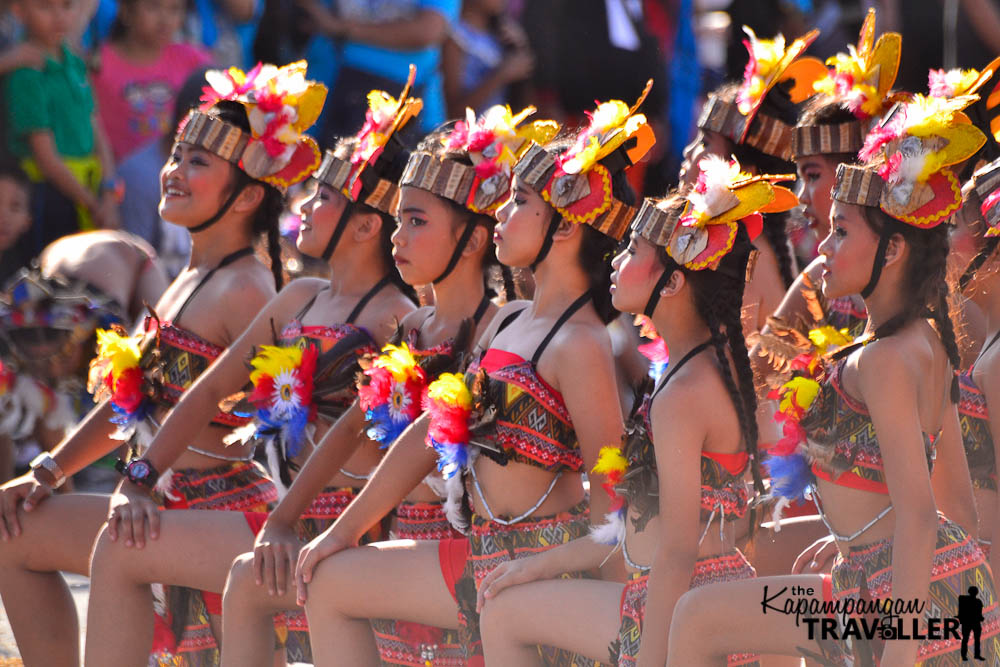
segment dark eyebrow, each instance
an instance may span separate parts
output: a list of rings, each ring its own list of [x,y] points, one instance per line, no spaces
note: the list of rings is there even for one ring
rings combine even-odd
[[[406,207],[408,208],[401,209],[398,213],[417,213],[426,214],[426,211],[420,208],[416,207]]]

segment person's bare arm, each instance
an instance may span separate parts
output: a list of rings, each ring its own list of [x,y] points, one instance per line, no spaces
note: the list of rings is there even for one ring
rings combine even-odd
[[[100,203],[96,195],[80,183],[61,159],[57,151],[53,134],[48,130],[31,132],[28,136],[28,144],[32,154],[45,180],[74,202],[83,206],[93,213],[98,211]]]
[[[408,18],[383,22],[369,23],[347,20],[337,17],[327,8],[315,0],[299,0],[300,5],[309,15],[312,27],[319,32],[335,38],[365,43],[375,46],[400,50],[417,50],[443,44],[447,36],[448,28],[447,18],[438,11],[431,9],[422,9],[413,16]]]
[[[644,627],[669,628],[677,600],[688,590],[698,555],[701,486],[700,458],[705,435],[706,406],[712,401],[696,388],[679,387],[672,390],[668,387],[654,402],[651,415],[653,431],[652,435],[659,471],[659,513],[655,521],[659,523],[659,536],[650,570]],[[664,665],[668,650],[668,632],[643,632],[637,665]],[[714,400],[727,400],[721,394]]]
[[[241,389],[246,383],[248,374],[245,362],[255,346],[272,343],[272,321],[286,322],[316,286],[293,282],[263,308],[240,335],[198,379],[185,391],[180,400],[172,409],[153,439],[145,456],[159,473],[166,471],[186,449],[187,445],[212,419],[218,412],[218,404],[224,398]]]
[[[919,414],[917,389],[922,379],[916,369],[911,370],[904,351],[891,340],[881,340],[862,349],[858,361],[858,383],[862,399],[869,411],[877,436],[883,460],[885,477],[892,505],[895,524],[893,543],[905,547],[893,549],[891,568],[893,598],[906,601],[925,600],[930,586],[933,555],[936,540],[937,510],[926,460]],[[886,643],[881,660],[885,664],[913,664],[917,659],[918,641],[895,641]],[[903,618],[906,628],[913,621]]]
[[[250,21],[254,18],[256,11],[256,5],[255,0],[220,0],[220,4],[232,20],[237,23],[244,23]]]
[[[978,37],[988,48],[991,53],[1000,53],[1000,8],[994,0],[960,0],[962,7],[968,15],[969,22]]]

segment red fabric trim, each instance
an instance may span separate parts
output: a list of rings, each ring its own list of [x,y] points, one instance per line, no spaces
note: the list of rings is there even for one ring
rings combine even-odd
[[[860,477],[854,473],[846,471],[834,479],[829,473],[814,462],[812,466],[813,473],[819,478],[844,487],[888,495],[888,489],[886,483],[865,479]]]
[[[243,515],[251,531],[255,537],[260,533],[268,516],[268,513],[262,512],[244,512]]]
[[[704,450],[700,453],[705,457],[711,459],[721,465],[731,474],[735,476],[741,475],[746,468],[749,459],[748,452],[725,453],[706,451]]]
[[[448,589],[453,598],[458,603],[456,588],[457,582],[462,575],[470,552],[470,544],[467,538],[444,539],[438,543],[439,561],[443,578]]]

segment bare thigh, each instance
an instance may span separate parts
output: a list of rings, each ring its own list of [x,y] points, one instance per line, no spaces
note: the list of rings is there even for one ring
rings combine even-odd
[[[134,583],[159,583],[194,588],[219,593],[223,590],[231,564],[236,557],[253,548],[254,536],[241,512],[208,510],[168,510],[161,513],[159,537],[155,540],[148,540],[144,548],[125,547],[121,539],[116,543],[110,541],[106,533],[102,534],[95,558],[111,558],[121,563],[116,572],[125,572]]]
[[[781,613],[787,600],[793,601],[814,599],[822,601],[822,578],[818,575],[786,575],[707,585],[689,591],[680,599],[674,613],[670,631],[670,665],[685,665],[704,664],[695,657],[723,657],[728,654],[747,652],[783,655],[798,655],[800,646],[816,651],[815,644],[808,637],[806,623],[796,626],[796,615]],[[812,589],[812,595],[801,592]]]
[[[309,607],[333,604],[343,616],[357,619],[390,618],[453,629],[458,629],[458,607],[446,585],[440,567],[437,542],[406,540],[395,540],[367,545],[342,551],[322,561],[317,567],[308,588]]]
[[[97,494],[67,494],[50,497],[27,513],[19,507],[18,516],[22,530],[21,535],[0,544],[0,563],[22,567],[27,570],[41,572],[66,571],[84,575],[89,574],[89,561],[94,542],[108,514],[109,496]]]
[[[484,605],[482,623],[485,633],[495,630],[505,637],[515,638],[522,645],[542,644],[571,651],[606,663],[610,645],[617,637],[620,625],[620,608],[623,585],[615,582],[581,579],[560,579],[534,582],[507,588]]]

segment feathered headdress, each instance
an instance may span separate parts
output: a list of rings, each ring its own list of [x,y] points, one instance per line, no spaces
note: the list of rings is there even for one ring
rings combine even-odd
[[[559,125],[553,121],[539,120],[524,124],[525,119],[537,110],[530,106],[514,115],[509,106],[497,105],[490,108],[477,120],[472,110],[467,110],[466,119],[456,123],[454,128],[443,140],[446,151],[444,159],[421,151],[412,155],[400,182],[400,186],[409,185],[423,189],[462,205],[475,213],[492,213],[508,198],[513,166],[525,150],[536,141],[548,141],[558,133]],[[449,158],[448,155],[464,155],[473,163],[471,167]]]
[[[661,202],[649,199],[645,201],[633,224],[634,231],[652,243],[665,248],[674,260],[692,270],[716,269],[723,258],[733,248],[740,221],[744,224],[752,240],[762,231],[762,213],[772,213],[788,210],[798,205],[797,199],[791,191],[773,183],[795,179],[793,175],[769,175],[753,176],[742,171],[735,158],[728,161],[717,156],[707,156],[699,165],[701,171],[696,187],[688,193],[683,208],[672,212],[661,207]]]
[[[630,107],[618,99],[599,104],[593,112],[589,113],[590,123],[578,134],[572,147],[561,155],[554,154],[537,144],[532,145],[517,164],[514,171],[527,185],[540,193],[564,219],[577,223],[586,223],[607,235],[621,240],[634,213],[634,209],[615,199],[612,193],[612,175],[639,161],[655,143],[655,136],[644,115],[636,113],[652,86],[651,79],[635,104]]]
[[[899,33],[889,32],[881,35],[875,41],[875,9],[870,9],[862,26],[857,46],[849,45],[847,54],[840,53],[828,59],[827,64],[832,68],[827,75],[815,82],[814,87],[816,91],[842,103],[860,119],[868,119],[879,116],[884,112],[889,101],[889,94],[897,76],[900,62],[902,37]]]
[[[909,102],[896,104],[869,134],[859,155],[866,167],[839,165],[832,198],[845,203],[879,207],[890,216],[917,227],[930,228],[948,219],[961,205],[961,189],[957,178],[949,167],[962,162],[974,155],[986,141],[985,135],[971,123],[962,110],[978,98],[974,96],[964,96],[950,99],[917,95]]]
[[[971,180],[971,190],[975,197],[970,196],[963,208],[963,211],[971,201],[973,205],[973,214],[980,215],[985,225],[984,237],[1000,237],[1000,158],[976,170]]]
[[[902,37],[897,33],[885,33],[876,40],[874,36],[876,13],[871,8],[862,26],[857,45],[848,45],[848,54],[840,53],[826,60],[831,69],[813,83],[813,89],[830,102],[840,104],[856,116],[856,121],[836,124],[800,125],[796,127],[794,153],[797,157],[816,155],[849,153],[855,154],[860,150],[873,118],[882,114],[892,99],[890,92],[898,72]]]
[[[792,158],[793,127],[774,117],[766,115],[757,116],[768,94],[778,84],[788,81],[793,81],[789,94],[793,103],[802,102],[813,94],[813,83],[826,74],[826,69],[818,59],[800,56],[819,35],[819,30],[813,30],[786,46],[784,37],[780,35],[772,40],[759,40],[751,29],[744,26],[748,39],[743,41],[750,55],[735,102],[730,102],[712,94],[705,105],[698,123],[700,129],[717,132],[738,144],[746,143],[768,154],[787,160]]]
[[[398,191],[397,183],[382,178],[368,168],[380,160],[392,160],[403,148],[395,134],[422,110],[423,103],[421,99],[410,96],[417,69],[411,63],[407,82],[398,100],[383,91],[371,91],[368,95],[368,108],[363,126],[355,137],[353,149],[349,155],[341,155],[328,150],[319,169],[314,175],[317,180],[328,185],[341,192],[353,202],[360,202],[384,212],[390,212]]]
[[[196,145],[238,166],[252,178],[269,184],[282,191],[308,177],[320,164],[321,154],[315,141],[304,134],[318,119],[327,95],[327,88],[323,85],[306,79],[307,61],[299,61],[282,67],[259,64],[246,74],[235,67],[225,71],[213,70],[206,73],[208,84],[205,88],[200,109],[191,112],[178,128],[176,141]],[[220,101],[237,102],[245,107],[251,130],[249,134],[217,117],[205,112]]]

